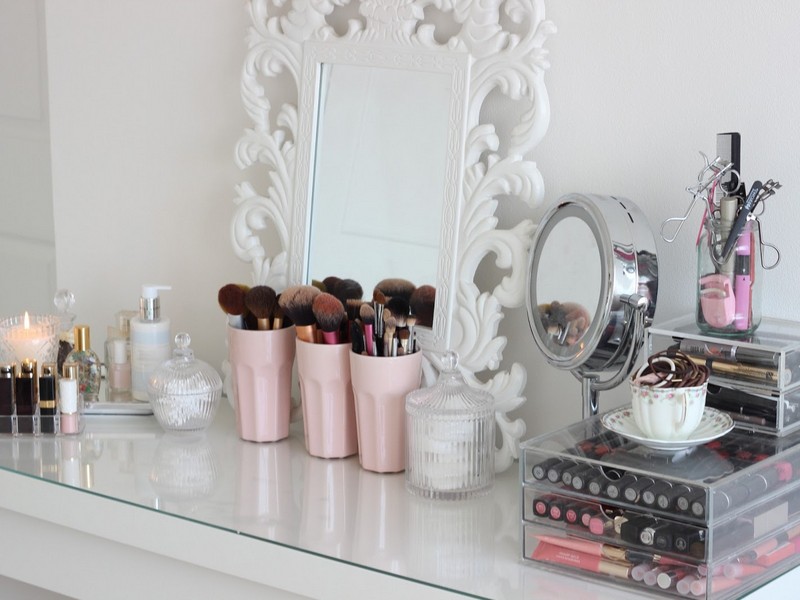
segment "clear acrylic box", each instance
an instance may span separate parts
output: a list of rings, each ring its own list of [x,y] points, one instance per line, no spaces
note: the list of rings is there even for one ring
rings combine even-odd
[[[598,416],[523,443],[520,463],[522,486],[522,556],[540,567],[590,578],[652,594],[720,599],[738,596],[800,563],[800,434],[781,437],[736,429],[714,442],[673,453],[651,450],[605,429]],[[636,578],[650,571],[650,585]]]

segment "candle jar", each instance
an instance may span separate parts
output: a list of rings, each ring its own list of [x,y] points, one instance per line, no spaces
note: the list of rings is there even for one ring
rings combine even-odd
[[[56,362],[58,350],[58,336],[59,318],[52,315],[29,315],[26,311],[25,315],[10,317],[0,320],[0,362],[21,364],[25,359],[34,360],[39,364]]]
[[[760,244],[759,229],[755,220],[748,220],[725,255],[725,247],[730,234],[730,226],[726,227],[715,219],[706,219],[697,249],[697,296],[696,321],[699,329],[704,333],[723,336],[739,336],[752,334],[759,326],[761,319],[761,282],[763,270],[758,255]]]

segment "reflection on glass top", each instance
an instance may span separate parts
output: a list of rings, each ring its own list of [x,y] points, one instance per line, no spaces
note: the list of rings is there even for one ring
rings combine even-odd
[[[216,527],[278,543],[478,597],[511,599],[524,597],[520,571],[531,568],[519,565],[519,485],[515,468],[500,475],[494,493],[470,502],[432,502],[407,493],[403,474],[380,475],[360,469],[357,457],[329,460],[310,457],[305,451],[300,430],[282,442],[262,444],[243,442],[237,438],[232,409],[224,402],[212,427],[202,436],[185,436],[164,433],[152,417],[88,417],[84,434],[73,437],[0,436],[0,467]]]

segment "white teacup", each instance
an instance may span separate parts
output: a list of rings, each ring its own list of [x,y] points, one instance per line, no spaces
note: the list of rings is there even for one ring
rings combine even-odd
[[[641,431],[650,439],[664,441],[686,440],[699,425],[704,412],[707,388],[707,382],[700,386],[677,388],[638,385],[631,380],[632,400],[632,410],[635,422]]]

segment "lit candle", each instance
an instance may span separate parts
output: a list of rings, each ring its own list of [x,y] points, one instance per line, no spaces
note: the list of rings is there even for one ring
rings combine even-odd
[[[57,334],[56,319],[49,316],[31,318],[26,310],[23,318],[16,317],[6,322],[3,334],[15,357],[16,362],[20,363],[25,359],[35,360],[39,363],[46,362],[54,362],[56,357],[51,355],[57,348],[55,342]]]

